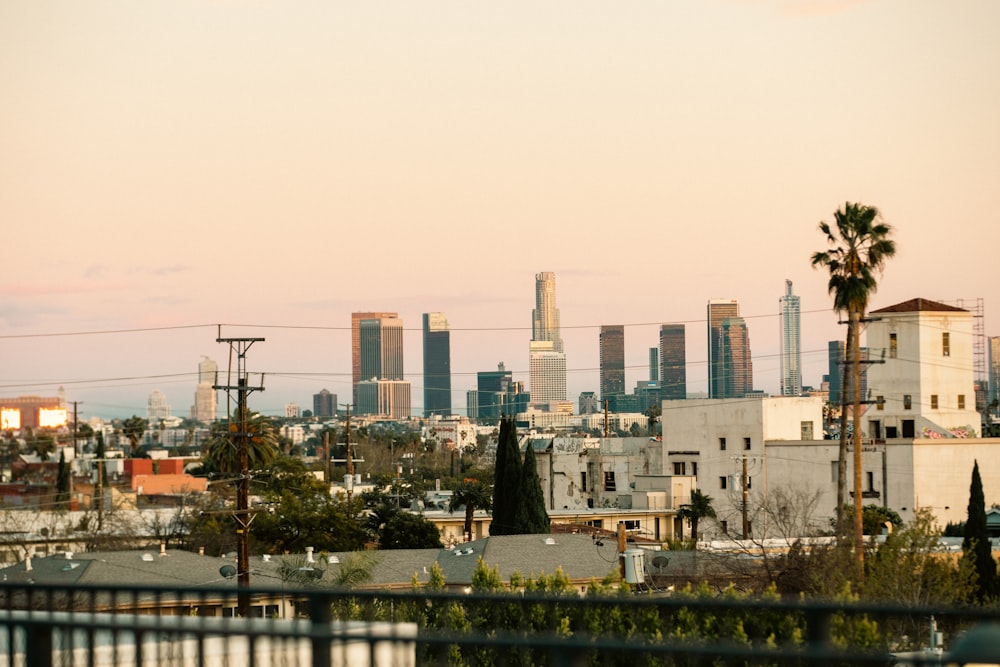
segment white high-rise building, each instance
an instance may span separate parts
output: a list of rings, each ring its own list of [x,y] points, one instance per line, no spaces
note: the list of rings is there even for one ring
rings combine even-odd
[[[217,415],[217,393],[213,386],[217,384],[218,366],[215,361],[207,357],[203,357],[198,366],[198,385],[196,389],[195,401],[191,411],[191,418],[197,421],[206,423],[214,421]]]
[[[556,402],[565,402],[567,397],[566,378],[566,360],[560,333],[559,311],[556,307],[555,274],[551,272],[536,273],[536,306],[532,313],[532,339],[529,344],[529,366],[530,400],[533,405],[543,406]]]
[[[165,396],[160,390],[157,389],[152,391],[147,402],[147,420],[151,429],[161,420],[169,418],[171,415],[170,407]]]
[[[780,309],[780,351],[781,395],[786,396],[798,396],[802,394],[801,356],[800,297],[793,294],[793,284],[791,280],[786,279],[786,293],[779,299]]]

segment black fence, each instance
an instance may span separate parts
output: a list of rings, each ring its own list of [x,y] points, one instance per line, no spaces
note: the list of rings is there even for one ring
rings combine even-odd
[[[684,594],[662,597],[639,594],[593,595],[526,593],[375,592],[255,588],[241,593],[235,589],[184,589],[0,584],[0,665],[22,666],[74,665],[99,666],[193,665],[209,667],[228,665],[398,666],[419,665],[626,665],[630,667],[645,665],[928,665],[1000,662],[1000,608],[923,609],[830,603],[798,603],[769,599],[750,602],[720,595],[711,599]],[[252,610],[248,618],[236,615],[240,608]],[[925,650],[939,643],[948,649]]]

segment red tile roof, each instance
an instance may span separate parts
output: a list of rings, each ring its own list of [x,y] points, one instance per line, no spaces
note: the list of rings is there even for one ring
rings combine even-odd
[[[968,312],[967,310],[946,304],[921,298],[914,298],[898,304],[871,311],[870,314],[884,313],[921,312]]]

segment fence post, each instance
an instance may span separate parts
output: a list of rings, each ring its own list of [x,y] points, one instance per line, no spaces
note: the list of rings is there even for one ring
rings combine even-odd
[[[311,639],[312,667],[331,667],[331,650],[330,637],[332,618],[332,600],[328,595],[312,592],[310,596],[309,604],[311,627]]]
[[[25,667],[53,667],[53,651],[52,626],[47,624],[33,623],[25,627],[25,638],[26,642],[25,649]],[[11,650],[11,657],[13,662],[13,644]]]

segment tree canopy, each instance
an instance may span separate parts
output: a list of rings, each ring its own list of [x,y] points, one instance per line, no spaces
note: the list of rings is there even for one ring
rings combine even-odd
[[[983,603],[995,600],[998,592],[997,562],[993,559],[986,518],[984,493],[977,460],[972,471],[967,519],[964,530],[962,547],[963,551],[963,560],[969,562],[976,573],[976,588],[973,597],[975,601]]]

